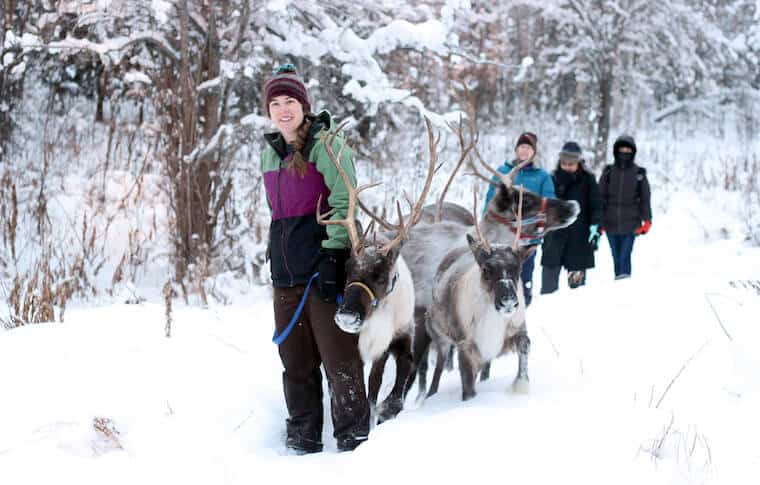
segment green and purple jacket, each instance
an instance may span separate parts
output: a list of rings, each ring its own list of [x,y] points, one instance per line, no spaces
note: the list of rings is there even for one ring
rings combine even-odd
[[[320,258],[320,248],[341,249],[351,247],[346,229],[339,225],[322,226],[316,222],[317,201],[322,195],[321,213],[334,208],[335,212],[329,219],[344,219],[348,209],[348,191],[337,169],[327,154],[321,136],[333,126],[330,114],[323,110],[313,121],[302,153],[307,161],[307,172],[302,178],[296,170],[287,169],[295,147],[287,144],[279,132],[265,134],[267,145],[261,156],[261,166],[267,198],[272,217],[269,234],[269,250],[272,281],[275,287],[289,287],[306,284],[317,269]],[[346,145],[341,156],[340,162],[355,187],[356,179],[352,150]],[[344,141],[340,135],[335,138],[333,149],[337,156]]]

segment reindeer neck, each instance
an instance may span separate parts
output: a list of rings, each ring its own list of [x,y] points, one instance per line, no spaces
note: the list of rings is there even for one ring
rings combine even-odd
[[[510,244],[515,240],[515,235],[508,226],[489,217],[484,217],[483,220],[479,221],[479,226],[481,231],[488,241],[500,244]]]

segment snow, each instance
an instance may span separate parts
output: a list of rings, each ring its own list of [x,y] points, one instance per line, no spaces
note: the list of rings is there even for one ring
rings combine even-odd
[[[142,83],[148,85],[152,84],[151,78],[142,71],[130,70],[124,76],[124,81],[127,83]]]
[[[325,422],[325,453],[301,457],[286,454],[283,443],[285,411],[277,350],[270,340],[273,327],[270,289],[221,280],[232,301],[230,305],[211,304],[207,310],[175,299],[171,339],[164,336],[164,309],[157,289],[140,288],[148,302],[129,306],[118,300],[67,308],[65,323],[44,323],[0,332],[0,483],[13,485],[59,483],[129,483],[238,484],[274,480],[280,483],[386,483],[402,473],[405,481],[489,483],[507,481],[524,484],[564,483],[747,484],[760,481],[759,421],[755,415],[760,401],[760,356],[755,347],[760,338],[760,293],[749,285],[760,276],[760,249],[746,244],[730,193],[705,194],[683,190],[669,194],[667,209],[656,214],[651,234],[636,239],[632,279],[613,282],[610,251],[603,242],[586,287],[537,296],[526,314],[533,348],[530,359],[531,391],[526,397],[508,390],[518,367],[515,355],[496,360],[489,381],[477,384],[478,397],[463,404],[458,373],[444,373],[439,394],[420,405],[414,387],[399,417],[372,430],[369,441],[351,454],[337,454],[328,413]],[[94,418],[109,420],[115,431],[110,435],[94,430]],[[387,377],[381,394],[388,393],[392,379]]]

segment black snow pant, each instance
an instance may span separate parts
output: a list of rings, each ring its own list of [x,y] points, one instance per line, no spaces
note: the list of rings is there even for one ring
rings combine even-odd
[[[289,415],[287,422],[287,446],[301,452],[317,452],[322,450],[323,402],[321,364],[325,367],[331,398],[331,411],[335,435],[339,450],[351,450],[368,437],[370,412],[364,383],[363,366],[358,349],[358,335],[343,332],[333,321],[337,307],[335,303],[324,302],[312,288],[297,323],[290,334],[279,347],[279,353],[284,367],[283,378],[284,393]],[[274,288],[274,311],[276,331],[278,335],[286,328],[296,310],[305,290],[304,285],[290,288]]]
[[[542,271],[542,279],[541,294],[546,294],[555,292],[558,288],[559,277],[562,267],[560,266],[543,266]],[[585,285],[585,270],[568,271],[568,285],[571,289]]]

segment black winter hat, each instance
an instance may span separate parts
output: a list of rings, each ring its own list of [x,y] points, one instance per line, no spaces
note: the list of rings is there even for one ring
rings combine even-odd
[[[576,161],[580,161],[582,159],[583,153],[581,148],[579,144],[573,141],[567,141],[562,147],[559,154],[559,158],[562,160]]]
[[[615,140],[613,147],[613,155],[619,151],[620,147],[625,146],[630,147],[633,151],[634,156],[637,152],[637,148],[633,137],[629,135],[621,135]]]

